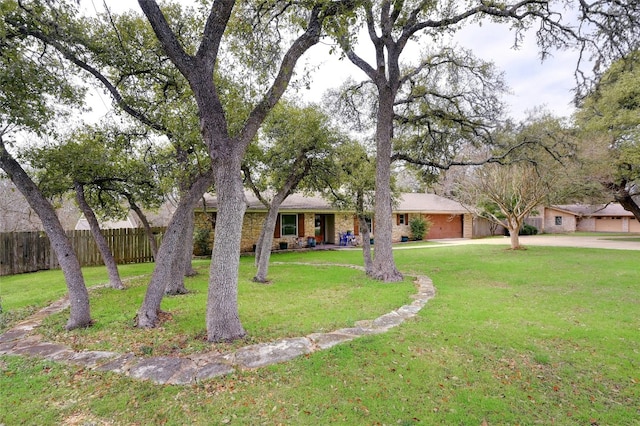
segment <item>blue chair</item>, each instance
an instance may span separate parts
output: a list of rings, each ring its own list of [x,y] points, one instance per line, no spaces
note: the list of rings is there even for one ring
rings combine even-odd
[[[347,246],[348,242],[348,234],[346,233],[339,233],[340,240],[339,245],[342,246]]]

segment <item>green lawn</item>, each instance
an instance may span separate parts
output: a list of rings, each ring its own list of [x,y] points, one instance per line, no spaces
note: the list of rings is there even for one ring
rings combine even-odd
[[[515,252],[494,246],[464,246],[402,250],[395,252],[398,268],[408,274],[426,274],[432,278],[438,293],[414,319],[382,335],[370,336],[276,366],[243,372],[190,386],[162,386],[40,360],[0,356],[0,424],[311,424],[426,424],[501,425],[505,424],[614,425],[640,425],[640,271],[637,252],[588,249],[537,247]],[[251,283],[251,258],[242,262],[241,317],[251,335],[250,342],[281,334],[305,334],[310,329],[335,327],[388,308],[387,303],[405,303],[409,283],[385,284],[369,282],[359,272],[337,267],[272,265],[273,284],[266,286]],[[163,326],[170,333],[197,336],[202,329],[201,322],[188,320],[185,314],[204,290],[199,289],[184,299],[172,298],[165,307],[174,317]],[[361,263],[361,252],[355,251],[274,254],[273,262]],[[60,319],[52,318],[46,332],[63,339],[101,341],[110,328],[73,332],[69,337],[58,331]],[[114,316],[100,305],[114,305],[111,291],[100,290],[91,294],[98,325]],[[133,329],[116,333],[105,345],[125,344],[144,332]],[[142,283],[134,280],[123,295],[142,291]],[[124,329],[131,317],[128,309],[121,322],[114,322],[114,328]],[[12,306],[3,278],[3,307]],[[194,289],[207,280],[199,277],[186,285]],[[366,300],[353,310],[333,307],[357,303]],[[176,345],[187,352],[199,349],[180,342]],[[187,299],[195,301],[187,310]],[[262,311],[252,312],[265,303]]]
[[[208,262],[196,265],[200,272],[196,277],[187,279],[185,285],[192,292],[188,295],[164,298],[161,308],[172,316],[163,322],[159,328],[142,332],[132,326],[134,316],[143,299],[148,279],[135,279],[128,283],[126,292],[105,288],[94,291],[92,314],[95,324],[91,328],[69,332],[64,329],[69,311],[48,318],[45,323],[44,335],[50,340],[67,344],[78,350],[101,350],[125,352],[134,351],[141,355],[183,355],[207,349],[224,351],[243,345],[270,341],[285,337],[295,337],[352,326],[360,319],[373,319],[411,301],[408,297],[416,291],[411,279],[399,284],[389,285],[366,278],[363,272],[348,268],[288,264],[270,266],[271,285],[253,283],[253,258],[243,257],[241,263],[239,286],[239,312],[249,337],[230,345],[209,345],[204,340],[206,333],[204,320],[208,280]]]
[[[67,290],[60,270],[51,270],[39,272],[0,277],[0,297],[2,309],[0,313],[0,332],[2,332],[11,321],[16,321],[32,313],[37,309],[43,307],[65,295]],[[108,275],[104,267],[88,267],[82,269],[86,284],[89,288],[99,286],[108,283]],[[152,271],[153,264],[131,264],[118,266],[122,280],[130,279],[134,277],[149,275]]]

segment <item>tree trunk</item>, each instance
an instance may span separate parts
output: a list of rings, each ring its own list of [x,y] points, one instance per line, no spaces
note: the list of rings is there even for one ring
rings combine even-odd
[[[361,215],[358,215],[359,225],[363,241],[363,259],[364,263],[365,271],[368,276],[371,276],[373,272],[373,264],[371,252],[370,234],[370,230],[365,216]]]
[[[188,227],[185,231],[185,238],[184,265],[184,276],[188,277],[192,277],[197,275],[196,271],[193,267],[192,260],[193,262],[194,239],[195,217],[192,213],[188,226]]]
[[[391,180],[391,162],[393,119],[393,103],[394,99],[393,92],[387,87],[378,85],[379,99],[376,133],[377,156],[376,163],[375,200],[375,252],[371,277],[387,282],[401,281],[404,276],[396,269],[392,249],[392,205],[390,184]]]
[[[517,250],[521,248],[519,241],[519,229],[510,229],[509,228],[511,249],[516,250]]]
[[[257,252],[256,255],[257,272],[253,279],[254,282],[265,283],[267,282],[267,277],[271,252],[273,241],[275,228],[277,221],[279,208],[282,203],[273,201],[267,213],[261,232],[260,236],[258,241],[260,245],[256,247]]]
[[[0,137],[0,166],[6,173],[26,199],[33,210],[37,213],[43,224],[45,232],[49,238],[63,272],[68,290],[70,305],[70,317],[66,325],[67,330],[83,327],[87,327],[92,324],[88,292],[86,288],[80,264],[51,203],[45,198],[35,184],[13,157],[9,154]]]
[[[149,223],[146,216],[138,205],[131,199],[129,199],[129,203],[131,208],[137,215],[141,221],[147,237],[149,241],[153,256],[154,260],[157,259],[158,247],[156,239],[152,231]]]
[[[522,223],[521,221],[516,218],[511,218],[507,217],[507,225],[510,236],[510,242],[512,250],[517,250],[521,248],[519,240],[519,233]]]
[[[83,185],[74,181],[74,187],[78,204],[88,223],[93,237],[99,250],[108,273],[110,287],[114,289],[123,290],[124,286],[119,275],[118,267],[108,244],[100,229],[98,221],[93,211],[86,200]]]
[[[166,283],[165,292],[166,295],[172,295],[187,294],[188,292],[185,286],[184,281],[186,269],[185,255],[187,239],[185,229],[183,229],[176,242],[176,246],[174,254],[171,260],[171,266],[169,274],[169,278]],[[188,228],[188,223],[189,219],[185,217],[185,228]]]
[[[187,215],[185,227],[177,243],[177,247],[175,255],[172,261],[171,276],[167,283],[165,294],[170,295],[175,295],[186,294],[189,292],[186,288],[184,282],[185,276],[194,276],[195,272],[192,267],[193,239],[194,218],[192,205],[190,215]]]
[[[259,260],[261,257],[262,253],[262,249],[264,237],[264,223],[255,246],[254,266],[257,268],[259,264]],[[271,248],[269,245],[268,247],[269,251]]]
[[[228,158],[222,158],[216,162],[216,187],[218,199],[218,210],[211,264],[208,295],[206,321],[208,342],[220,342],[231,341],[244,337],[246,333],[240,321],[238,311],[238,282],[240,249],[243,219],[246,208],[246,204],[241,177],[241,161],[242,153],[232,151]]]
[[[137,326],[143,328],[151,328],[157,325],[158,316],[162,299],[175,271],[174,259],[178,256],[183,266],[184,230],[188,224],[189,216],[193,214],[193,206],[198,199],[202,197],[204,193],[211,185],[213,178],[213,174],[210,170],[208,173],[199,177],[187,193],[182,195],[175,212],[168,226],[157,256],[155,268],[144,299],[137,316]]]

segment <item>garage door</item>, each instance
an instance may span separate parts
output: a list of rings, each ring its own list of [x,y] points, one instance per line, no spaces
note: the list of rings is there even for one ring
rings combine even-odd
[[[629,221],[629,232],[638,233],[640,233],[640,223],[637,219],[633,218],[630,218]]]
[[[432,223],[432,225],[426,239],[460,238],[463,238],[463,224],[462,215],[429,215],[427,216]]]
[[[622,232],[623,227],[622,226],[622,218],[613,218],[605,217],[601,218],[599,216],[596,220],[596,225],[595,232]]]

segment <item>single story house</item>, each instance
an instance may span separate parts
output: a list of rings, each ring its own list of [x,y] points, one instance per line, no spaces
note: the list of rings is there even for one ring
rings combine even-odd
[[[556,205],[539,209],[535,222],[540,232],[549,233],[561,233],[581,231],[586,232],[640,233],[640,223],[631,212],[624,210],[620,204],[612,203],[611,204],[587,205],[582,204],[564,205]]]
[[[318,244],[340,244],[340,237],[349,231],[355,238],[358,243],[360,236],[358,221],[353,212],[339,210],[320,196],[310,196],[299,194],[292,194],[281,205],[274,235],[274,248],[282,245],[287,247],[306,246],[311,238]],[[426,239],[458,238],[473,238],[473,217],[460,203],[434,194],[419,193],[403,193],[393,211],[393,242],[400,242],[403,236],[411,237],[410,222],[413,217],[421,216],[429,219],[432,224]],[[244,217],[241,247],[242,251],[252,251],[261,231],[267,210],[252,193],[246,192],[248,206]],[[211,194],[205,194],[205,207],[200,204],[196,209],[196,229],[210,229],[210,240],[213,241],[213,229],[215,225],[217,206],[217,198]],[[372,224],[372,237],[375,237],[375,219]]]

